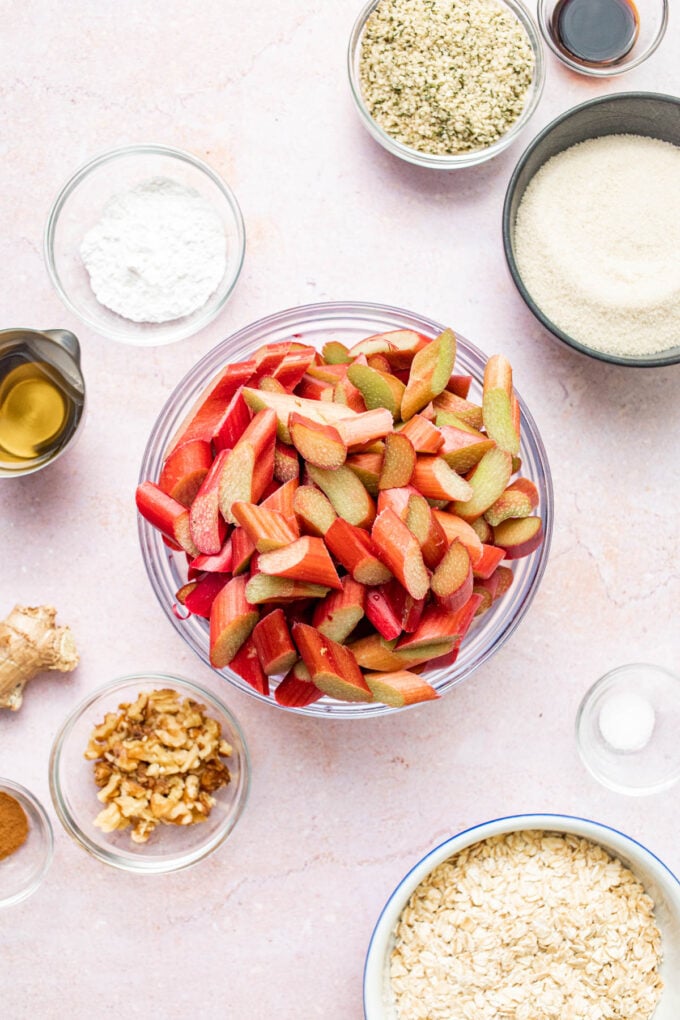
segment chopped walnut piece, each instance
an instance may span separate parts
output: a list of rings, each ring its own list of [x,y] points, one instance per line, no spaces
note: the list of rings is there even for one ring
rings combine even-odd
[[[232,748],[221,736],[220,723],[205,713],[205,708],[191,699],[182,699],[174,690],[164,689],[141,693],[135,702],[120,704],[118,712],[108,712],[102,723],[94,728],[84,756],[94,763],[94,780],[99,789],[97,797],[106,806],[95,819],[95,824],[106,833],[132,826],[131,837],[134,843],[145,843],[158,824],[187,825],[205,821],[215,803],[213,793],[230,782],[230,773],[222,758],[231,756]]]

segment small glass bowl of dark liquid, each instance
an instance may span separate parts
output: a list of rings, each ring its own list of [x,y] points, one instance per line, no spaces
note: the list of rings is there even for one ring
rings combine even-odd
[[[620,74],[639,65],[654,52],[662,40],[668,22],[668,0],[539,0],[538,17],[540,28],[546,42],[555,55],[569,68],[582,74],[598,77],[605,77]]]

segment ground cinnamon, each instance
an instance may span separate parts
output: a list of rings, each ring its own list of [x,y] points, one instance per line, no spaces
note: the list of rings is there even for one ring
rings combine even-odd
[[[4,792],[0,792],[0,860],[10,856],[18,850],[27,839],[29,827],[27,817],[20,803],[12,796]]]

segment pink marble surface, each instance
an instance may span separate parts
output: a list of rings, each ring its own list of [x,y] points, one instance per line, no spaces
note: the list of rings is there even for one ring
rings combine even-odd
[[[505,185],[524,144],[555,115],[587,97],[626,89],[680,90],[677,24],[650,62],[623,78],[598,83],[569,74],[550,57],[544,100],[521,141],[489,165],[448,175],[411,168],[386,155],[364,132],[353,109],[345,69],[345,47],[358,3],[282,0],[245,5],[228,0],[51,4],[31,1],[4,7],[0,70],[4,125],[0,140],[3,326],[71,327],[81,338],[90,409],[79,443],[62,461],[36,476],[0,484],[3,549],[0,596],[2,615],[15,603],[53,603],[76,633],[83,661],[74,675],[34,681],[20,713],[0,717],[0,774],[29,786],[43,799],[55,824],[56,853],[50,874],[36,896],[0,916],[0,1013],[4,1019],[90,1017],[105,1010],[141,1017],[159,1009],[167,1018],[360,1018],[362,964],[373,924],[395,882],[425,851],[455,831],[498,815],[532,810],[583,814],[628,831],[680,871],[678,792],[629,800],[598,787],[578,762],[573,735],[574,714],[586,688],[617,663],[646,659],[678,669],[678,503],[680,495],[678,368],[642,372],[608,367],[563,349],[535,323],[512,287],[500,247],[500,217]],[[546,576],[528,617],[498,655],[439,704],[351,726],[284,715],[224,686],[188,649],[155,604],[138,549],[132,495],[147,435],[167,395],[190,366],[224,336],[256,318],[296,304],[329,299],[365,299],[400,305],[450,323],[486,351],[502,350],[512,359],[519,388],[535,413],[553,467],[557,526]],[[238,829],[221,851],[195,869],[174,876],[141,878],[113,871],[87,857],[60,829],[48,800],[47,761],[55,730],[78,699],[109,678],[145,668],[183,673],[223,693],[244,726],[253,757],[252,796]],[[55,191],[79,163],[115,145],[148,140],[186,148],[211,163],[232,184],[242,206],[248,235],[245,269],[220,319],[198,336],[167,348],[131,350],[92,334],[62,307],[46,276],[40,249],[44,220]]]

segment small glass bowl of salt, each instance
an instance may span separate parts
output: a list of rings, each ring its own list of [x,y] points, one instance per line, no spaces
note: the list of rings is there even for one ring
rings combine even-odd
[[[245,252],[245,229],[239,205],[231,189],[210,166],[187,152],[156,144],[137,144],[103,153],[77,170],[56,196],[48,216],[44,238],[44,256],[49,275],[64,304],[98,334],[130,345],[150,347],[170,343],[198,333],[219,314],[237,282]]]
[[[600,678],[585,695],[578,710],[576,721],[577,746],[583,763],[597,780],[614,791],[630,795],[645,795],[664,791],[680,780],[680,678],[665,668],[647,663],[634,663],[618,667]]]

